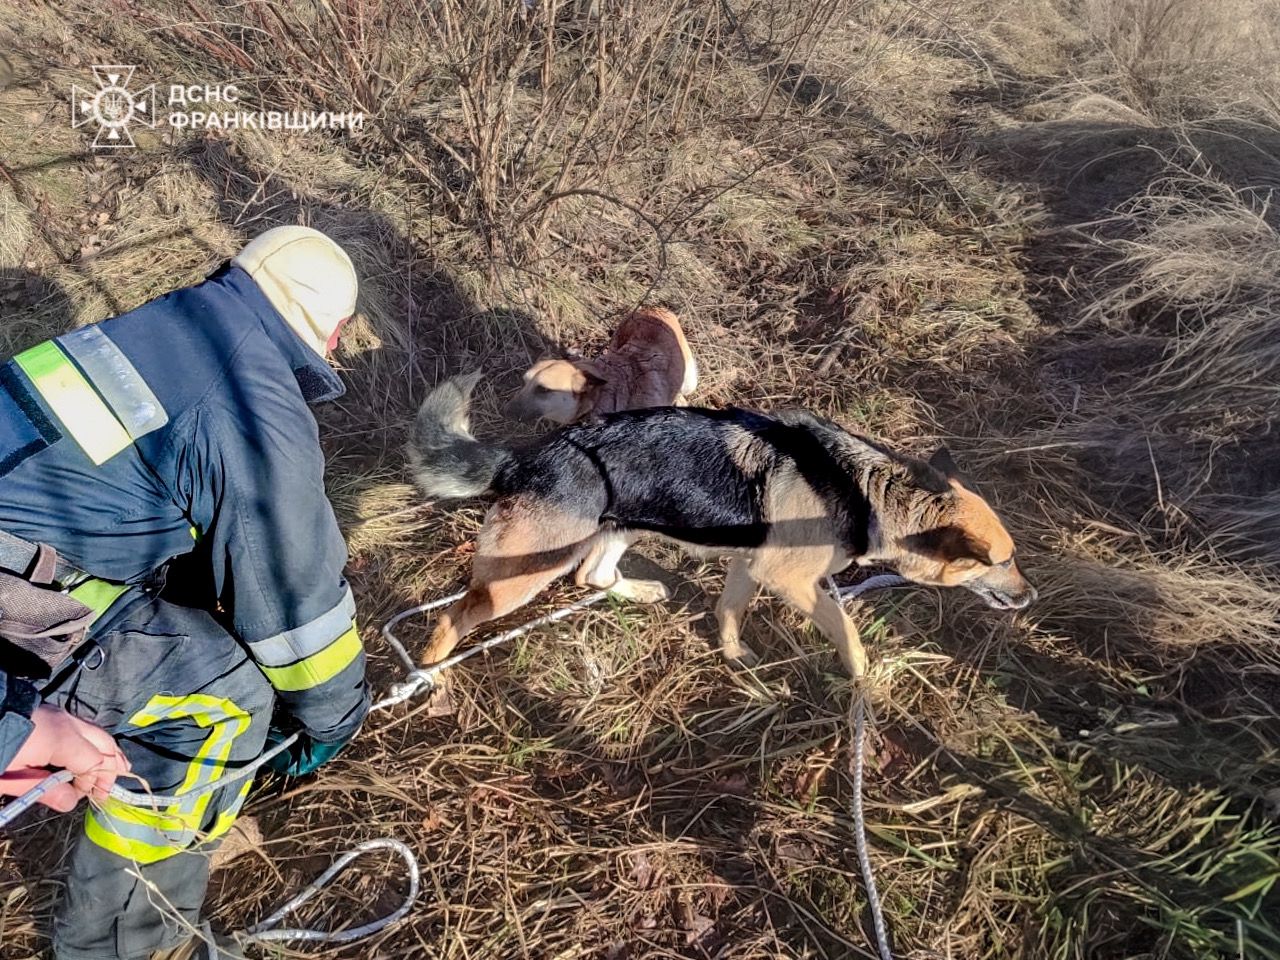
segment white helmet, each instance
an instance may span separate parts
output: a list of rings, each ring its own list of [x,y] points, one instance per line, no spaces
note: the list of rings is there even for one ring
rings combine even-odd
[[[339,245],[320,231],[305,226],[281,226],[266,231],[247,244],[232,261],[251,276],[271,303],[303,341],[322,357],[326,355],[341,323],[354,313],[358,288],[356,272],[349,257]]]

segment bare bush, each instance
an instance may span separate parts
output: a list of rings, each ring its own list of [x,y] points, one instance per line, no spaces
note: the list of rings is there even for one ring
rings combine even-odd
[[[1111,80],[1123,94],[1122,99],[1166,122],[1226,113],[1250,113],[1280,119],[1280,9],[1268,0],[1089,0],[1085,8],[1093,35],[1105,54],[1112,73]]]

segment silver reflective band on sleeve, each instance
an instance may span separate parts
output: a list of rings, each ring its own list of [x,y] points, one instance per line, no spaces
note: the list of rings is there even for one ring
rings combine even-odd
[[[90,326],[64,335],[56,341],[75,360],[91,383],[97,389],[132,439],[136,440],[164,426],[168,421],[167,412],[127,357],[97,326]]]
[[[290,665],[320,652],[351,628],[355,610],[354,599],[349,586],[339,603],[329,611],[302,626],[259,641],[250,642],[249,647],[257,663],[266,667],[281,667]]]

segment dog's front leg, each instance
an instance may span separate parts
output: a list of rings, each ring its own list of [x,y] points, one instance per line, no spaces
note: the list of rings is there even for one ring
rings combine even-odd
[[[740,640],[741,626],[748,606],[758,586],[751,573],[748,561],[741,557],[735,557],[730,563],[726,576],[723,590],[716,607],[721,653],[726,660],[737,662],[749,667],[759,662],[758,654]]]
[[[856,680],[861,680],[866,674],[867,660],[858,629],[838,602],[820,585],[815,585],[816,601],[811,616],[814,622],[834,643],[847,672]]]
[[[453,604],[441,615],[422,658],[423,666],[430,666],[441,662],[449,657],[470,627],[470,622],[476,619],[477,609],[484,594],[483,590],[472,587],[465,596]],[[449,690],[448,671],[435,673],[428,709],[428,716],[444,716],[454,713],[454,706]]]
[[[800,580],[792,578],[781,578],[767,581],[765,585],[787,603],[808,617],[834,644],[846,670],[853,678],[860,680],[866,673],[867,659],[857,628],[838,602],[824,589],[820,580]]]
[[[434,630],[430,641],[422,657],[423,663],[428,666],[441,662],[451,654],[459,642],[464,632],[461,626],[473,617],[471,613],[477,605],[475,594],[474,588],[448,608],[441,616]]]

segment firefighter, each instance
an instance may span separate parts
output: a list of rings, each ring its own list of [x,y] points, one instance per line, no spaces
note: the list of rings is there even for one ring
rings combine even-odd
[[[266,231],[204,282],[28,349],[0,369],[0,570],[24,576],[43,566],[53,585],[92,610],[84,640],[45,677],[10,645],[0,644],[0,791],[17,795],[55,767],[77,775],[43,802],[67,810],[84,796],[94,797],[75,845],[53,933],[56,960],[149,960],[156,957],[226,957],[198,932],[212,849],[231,828],[252,778],[205,793],[198,789],[260,756],[267,741],[300,731],[299,743],[271,763],[283,774],[306,774],[336,754],[357,733],[370,705],[352,594],[342,574],[347,552],[325,492],[317,425],[307,405],[340,397],[345,387],[325,359],[355,307],[358,279],[343,249],[317,230],[289,225]],[[179,796],[181,802],[164,807],[133,805],[106,796],[117,777],[127,789]]]

